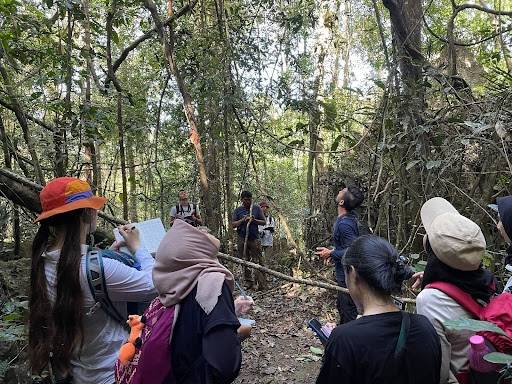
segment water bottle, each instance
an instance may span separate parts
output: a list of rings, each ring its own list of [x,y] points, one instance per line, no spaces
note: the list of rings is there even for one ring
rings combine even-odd
[[[482,336],[478,335],[472,335],[469,340],[470,344],[469,357],[469,364],[471,369],[477,372],[485,373],[490,372],[496,371],[498,367],[494,364],[484,360],[484,356],[490,352],[490,350],[486,344],[485,340]]]

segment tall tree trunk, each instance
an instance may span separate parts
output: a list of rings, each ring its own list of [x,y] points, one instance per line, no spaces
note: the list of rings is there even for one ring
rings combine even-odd
[[[314,213],[313,197],[315,192],[315,180],[314,175],[315,163],[317,155],[317,144],[319,139],[321,114],[320,107],[317,99],[319,95],[323,93],[322,87],[324,76],[324,62],[326,51],[327,41],[318,39],[317,44],[318,53],[317,71],[313,87],[313,93],[309,100],[309,147],[307,173],[306,179],[307,191],[307,195],[308,217],[305,224],[304,231],[304,237],[307,248],[312,244],[312,225]]]
[[[498,34],[495,40],[496,50],[497,51],[501,50],[507,68],[507,72],[510,73],[512,72],[512,60],[510,50],[507,46],[504,40],[503,33],[499,33],[502,30],[502,18],[501,14],[497,15],[491,14],[487,14],[495,27],[495,32],[500,34]],[[501,11],[502,7],[501,0],[494,0],[494,9]],[[482,0],[479,0],[480,6],[487,7],[486,3]]]
[[[333,41],[333,48],[335,52],[335,57],[332,70],[333,75],[330,83],[329,88],[330,93],[332,93],[337,89],[339,80],[339,72],[342,41],[343,41],[338,23],[334,23],[334,26],[332,27]],[[336,20],[340,19],[341,7],[341,0],[336,0],[336,6],[335,4],[336,14]]]
[[[67,170],[68,164],[67,134],[67,130],[71,130],[73,126],[72,101],[71,103],[72,89],[73,67],[72,57],[73,41],[73,14],[71,10],[67,10],[67,28],[66,51],[66,62],[67,66],[66,71],[66,88],[64,126],[61,125],[59,135],[62,143],[61,158],[57,157],[56,169],[59,176],[64,176]]]
[[[224,146],[224,173],[225,201],[225,213],[227,229],[227,236],[229,243],[229,253],[232,254],[234,243],[234,232],[231,223],[231,218],[233,207],[233,201],[232,180],[231,175],[232,171],[231,156],[231,149],[232,141],[230,138],[228,118],[227,111],[224,111],[223,122],[223,134],[224,138],[223,142]]]
[[[450,76],[456,76],[458,71],[457,70],[457,54],[455,42],[455,36],[454,32],[455,26],[455,19],[457,15],[458,11],[456,6],[453,1],[451,6],[452,10],[452,13],[447,24],[447,29],[448,51],[448,64],[449,72],[448,70]]]
[[[85,76],[85,91],[83,105],[80,118],[81,129],[85,137],[84,147],[85,157],[89,164],[86,167],[85,172],[87,181],[90,182],[93,193],[97,190],[94,175],[97,171],[94,166],[96,165],[95,156],[94,139],[89,134],[90,130],[88,127],[90,123],[87,115],[89,113],[91,106],[91,88],[90,73],[88,70]],[[88,17],[88,0],[83,0],[83,7],[85,16],[84,23],[84,39],[86,55],[90,55],[90,27]]]
[[[127,185],[126,168],[125,147],[124,140],[125,136],[124,131],[123,117],[122,104],[122,94],[118,92],[117,95],[117,115],[118,137],[120,159],[122,186],[122,195],[123,217],[124,220],[128,220],[129,215],[128,208],[128,196]]]
[[[164,194],[164,184],[162,176],[160,170],[158,156],[158,146],[159,136],[161,124],[161,115],[163,99],[170,79],[170,74],[168,74],[164,83],[160,96],[157,112],[155,135],[154,145],[155,155],[154,154],[155,170],[159,179],[159,200],[160,216],[162,219],[165,217],[164,206],[164,201],[166,197]]]
[[[14,254],[19,256],[20,252],[21,237],[20,228],[20,216],[19,207],[15,204],[13,204],[12,217],[12,221],[14,244]],[[2,115],[0,113],[0,134],[4,156],[5,167],[10,170],[12,170],[11,152],[9,149],[9,142],[3,121]]]
[[[19,102],[9,77],[5,68],[2,63],[3,55],[2,49],[0,47],[0,73],[5,85],[5,89],[11,101],[17,119],[22,129],[24,139],[31,157],[32,163],[34,167],[36,179],[39,184],[45,185],[44,175],[40,164],[32,137],[30,133],[26,116]]]
[[[204,222],[216,237],[220,237],[221,220],[222,214],[220,209],[213,209],[214,206],[219,207],[220,203],[221,189],[220,180],[218,172],[218,166],[217,147],[215,138],[213,137],[213,132],[210,132],[206,137],[207,159],[207,165],[208,177],[211,181],[209,187],[209,192],[208,196],[203,196],[203,210],[205,214]]]
[[[85,79],[85,98],[81,123],[82,121],[82,129],[85,134],[86,140],[84,144],[86,156],[90,159],[91,165],[88,177],[90,179],[93,192],[102,195],[101,180],[101,165],[99,161],[99,154],[97,151],[95,135],[89,127],[89,120],[87,114],[89,113],[91,106],[91,80],[93,68],[91,57],[91,46],[90,23],[89,0],[83,0],[82,5],[85,17],[83,22],[84,34],[85,51],[87,66],[87,71]]]
[[[231,66],[231,53],[227,22],[225,15],[224,0],[216,0],[215,2],[219,35],[223,42],[223,48],[224,54],[222,55],[223,71],[223,84],[222,125],[224,161],[224,182],[225,194],[224,203],[227,232],[228,248],[228,253],[232,254],[234,241],[234,232],[231,223],[231,218],[233,206],[233,197],[231,172],[232,174],[231,153],[232,142],[230,134],[230,127],[232,104],[231,100],[233,96]]]
[[[198,130],[198,125],[195,116],[195,109],[192,100],[185,83],[182,75],[176,63],[174,52],[174,40],[172,27],[169,28],[169,34],[165,29],[157,10],[155,3],[151,0],[145,0],[144,3],[146,7],[150,12],[154,21],[159,37],[162,41],[164,54],[171,73],[174,77],[183,100],[184,111],[190,128],[190,140],[194,146],[196,158],[198,164],[200,183],[203,196],[207,196],[209,187],[206,167],[200,140],[200,136]]]
[[[127,135],[127,144],[126,153],[128,162],[129,180],[130,189],[129,194],[129,216],[131,222],[138,222],[137,207],[137,191],[136,182],[137,178],[135,170],[134,159],[133,147],[133,143],[131,139],[131,135]]]
[[[9,169],[12,169],[11,156],[11,152],[9,148],[9,139],[8,139],[3,120],[2,114],[0,114],[0,136],[2,141],[2,145],[4,158],[5,167]]]
[[[344,68],[343,79],[343,87],[348,88],[350,81],[350,53],[352,45],[351,9],[351,5],[350,0],[344,0],[343,20],[344,30],[345,46],[344,44],[343,55]]]
[[[421,80],[422,72],[422,66],[425,61],[421,52],[422,18],[422,7],[421,0],[383,0],[384,6],[389,10],[394,38],[393,40],[399,59],[399,63],[403,87],[406,98],[405,100],[415,112],[416,116],[420,114],[424,108],[424,85]]]
[[[93,169],[97,169],[97,172],[94,172],[95,180],[96,192],[99,196],[103,196],[102,185],[102,172],[101,149],[99,143],[95,141],[93,144],[94,148],[93,167]]]

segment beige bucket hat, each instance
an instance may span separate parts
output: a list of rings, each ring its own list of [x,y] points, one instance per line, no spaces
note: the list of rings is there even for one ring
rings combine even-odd
[[[437,258],[447,265],[455,269],[465,271],[470,271],[478,269],[480,265],[486,249],[486,242],[480,227],[475,223],[458,212],[453,205],[446,200],[440,197],[434,197],[423,204],[421,211],[421,219],[427,234],[429,242]]]

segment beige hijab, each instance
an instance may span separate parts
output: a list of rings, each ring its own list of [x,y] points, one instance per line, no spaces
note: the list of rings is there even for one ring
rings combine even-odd
[[[161,302],[166,307],[179,303],[190,293],[197,284],[196,300],[205,312],[209,314],[215,306],[221,293],[224,280],[233,291],[234,280],[232,273],[219,263],[217,258],[220,242],[215,238],[181,220],[175,220],[173,225],[162,240],[156,253],[155,263],[153,271],[153,281]]]

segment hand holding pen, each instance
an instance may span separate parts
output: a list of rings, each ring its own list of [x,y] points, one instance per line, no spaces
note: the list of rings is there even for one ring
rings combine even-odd
[[[111,247],[112,249],[119,250],[119,248],[126,246],[130,251],[133,255],[138,250],[141,244],[140,239],[140,234],[138,229],[132,224],[126,224],[118,227],[120,235],[123,237],[123,241],[116,241]]]

